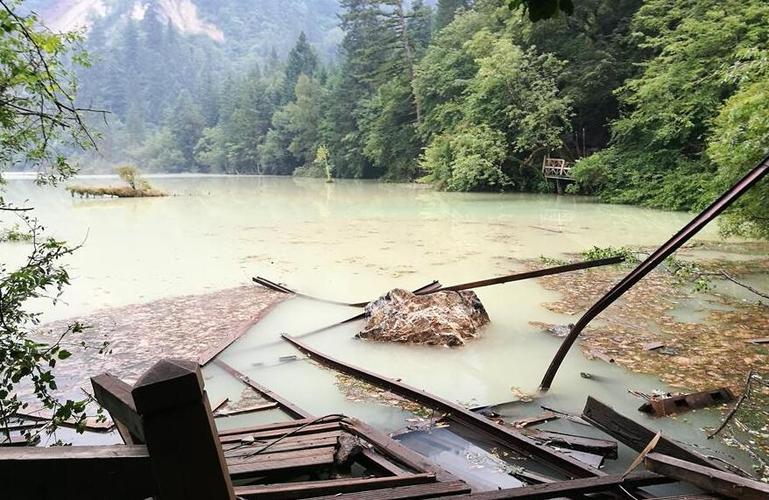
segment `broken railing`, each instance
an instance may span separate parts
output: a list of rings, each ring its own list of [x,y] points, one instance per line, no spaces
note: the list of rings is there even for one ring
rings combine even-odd
[[[552,360],[540,384],[541,390],[548,390],[551,386],[557,372],[570,349],[586,326],[597,316],[696,234],[706,225],[725,210],[765,176],[769,171],[769,156],[767,156],[738,182],[686,225],[670,239],[661,246],[602,297],[574,324]]]
[[[443,291],[459,291],[479,288],[518,281],[581,270],[620,263],[624,261],[624,256],[615,256],[607,258],[599,259],[562,265],[476,281],[444,287],[439,282],[435,281],[412,292],[416,295],[425,295]],[[338,305],[353,307],[364,307],[372,301],[365,301],[348,303],[321,298],[300,292],[291,289],[262,277],[251,278],[257,284],[281,293],[291,294],[308,299]]]

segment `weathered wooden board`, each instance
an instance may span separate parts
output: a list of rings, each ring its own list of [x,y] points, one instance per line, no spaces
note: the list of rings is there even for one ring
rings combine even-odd
[[[320,467],[333,465],[334,461],[334,448],[323,448],[315,450],[307,450],[314,453],[307,453],[302,456],[289,459],[279,459],[279,454],[275,454],[266,458],[257,456],[252,458],[247,462],[240,460],[236,462],[227,459],[229,475],[233,479],[238,479],[278,472],[295,471],[304,470],[310,468],[314,469]]]
[[[707,492],[731,498],[745,500],[764,500],[769,499],[769,484],[750,479],[731,473],[718,471],[711,468],[658,453],[651,453],[645,457],[644,463],[647,469],[669,477],[689,483]]]
[[[588,397],[583,413],[583,417],[595,426],[629,447],[639,452],[643,450],[657,433],[618,413],[610,407],[591,397]],[[723,464],[708,459],[703,455],[692,449],[662,436],[654,449],[664,454],[727,472],[729,471]]]
[[[566,496],[578,496],[583,494],[608,491],[619,485],[626,487],[638,487],[669,483],[675,481],[664,476],[643,471],[643,472],[632,473],[625,477],[621,475],[614,475],[592,478],[583,478],[566,481],[533,485],[525,487],[478,493],[457,497],[457,500],[461,498],[471,498],[475,500],[533,499],[559,498]]]
[[[606,475],[603,472],[539,444],[517,430],[502,426],[483,416],[472,412],[459,405],[398,381],[384,377],[361,368],[350,365],[320,352],[290,336],[284,334],[282,337],[303,352],[315,358],[322,363],[417,402],[447,414],[448,419],[461,422],[492,437],[501,444],[520,454],[536,459],[552,468],[560,471],[571,477],[590,477]]]
[[[295,499],[313,497],[321,495],[338,494],[405,486],[435,482],[435,476],[431,474],[415,474],[399,477],[365,478],[356,478],[301,482],[235,487],[236,496],[247,499],[271,500],[286,499]]]
[[[438,497],[455,495],[469,492],[471,488],[461,481],[453,481],[451,482],[436,482],[416,485],[348,493],[343,494],[313,497],[317,500],[385,500],[418,499],[434,498]]]
[[[218,359],[214,359],[213,363],[225,370],[228,373],[253,389],[261,395],[269,400],[274,401],[280,406],[283,411],[293,418],[300,419],[313,418],[312,414],[300,408],[295,404],[253,380],[233,367],[223,361]]]

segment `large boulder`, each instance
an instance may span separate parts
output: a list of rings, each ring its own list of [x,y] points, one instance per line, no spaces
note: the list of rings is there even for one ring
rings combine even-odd
[[[471,291],[441,291],[424,295],[416,295],[404,289],[395,289],[365,306],[367,322],[358,337],[372,340],[433,345],[458,346],[464,345],[466,340],[478,337],[480,328],[490,321],[487,312],[476,294]]]

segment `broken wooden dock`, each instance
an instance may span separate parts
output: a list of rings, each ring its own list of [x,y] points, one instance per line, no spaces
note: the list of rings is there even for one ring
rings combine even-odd
[[[93,378],[94,397],[110,412],[126,445],[0,449],[0,479],[3,485],[3,498],[112,499],[138,500],[151,497],[165,499],[411,499],[434,498],[506,499],[579,498],[599,492],[605,498],[658,498],[642,488],[652,485],[682,483],[699,488],[704,493],[686,498],[769,498],[769,485],[737,474],[677,444],[660,441],[656,449],[642,458],[647,469],[613,476],[556,450],[545,435],[537,438],[474,413],[431,394],[369,372],[365,372],[314,352],[314,358],[446,413],[450,426],[480,431],[500,445],[509,447],[552,471],[552,475],[523,470],[516,473],[523,486],[492,491],[475,491],[460,477],[357,419],[337,414],[316,417],[292,404],[294,420],[217,431],[198,365],[190,361],[166,360],[156,363],[133,387],[108,374]],[[589,400],[583,416],[633,448],[648,445],[648,430],[633,423],[616,430],[623,417],[595,400]],[[608,457],[617,449],[605,440],[583,438],[582,445],[594,450],[604,449]],[[268,388],[261,388],[276,401],[286,401]],[[562,434],[563,442],[580,442]],[[242,378],[234,368],[231,374]]]

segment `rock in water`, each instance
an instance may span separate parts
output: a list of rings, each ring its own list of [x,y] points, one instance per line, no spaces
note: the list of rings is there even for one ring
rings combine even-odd
[[[372,340],[435,345],[458,346],[464,345],[466,340],[478,337],[480,328],[490,322],[489,317],[477,295],[471,291],[441,291],[425,295],[416,295],[404,289],[395,289],[365,306],[365,313],[368,321],[358,337]]]

